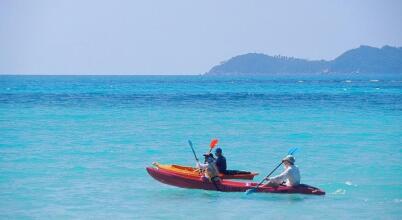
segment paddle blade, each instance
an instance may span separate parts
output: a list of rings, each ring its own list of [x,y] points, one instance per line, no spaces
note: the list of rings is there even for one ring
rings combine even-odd
[[[191,141],[192,140],[188,140],[189,145],[192,147],[193,147],[193,145]]]
[[[217,145],[218,141],[218,139],[213,139],[210,144],[210,148],[212,149]]]
[[[256,188],[252,188],[247,190],[246,190],[245,194],[248,195],[253,193],[256,192]]]
[[[299,149],[297,147],[293,147],[288,150],[288,155],[292,155]]]

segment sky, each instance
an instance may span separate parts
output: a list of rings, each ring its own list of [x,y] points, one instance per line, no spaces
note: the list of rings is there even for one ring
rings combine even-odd
[[[253,52],[310,59],[333,59],[345,51],[363,45],[382,47],[383,45],[402,46],[402,0],[350,0],[346,1],[308,0],[280,1],[256,0],[203,0],[199,1],[179,0],[148,0],[144,1],[126,0],[34,0],[0,0],[0,74],[149,74],[203,74],[214,66],[237,55]]]

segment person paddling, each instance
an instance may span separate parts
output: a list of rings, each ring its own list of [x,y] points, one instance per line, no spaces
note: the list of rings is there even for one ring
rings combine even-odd
[[[287,155],[282,161],[284,165],[285,170],[280,174],[276,176],[269,178],[265,179],[269,182],[268,183],[264,185],[267,186],[276,187],[285,183],[286,186],[296,186],[300,184],[300,173],[298,167],[294,165],[295,161],[295,158],[291,155]]]
[[[220,173],[221,173],[225,174],[227,170],[226,158],[222,155],[222,150],[221,148],[217,148],[215,151],[215,155],[217,156],[216,162],[216,166],[219,172]]]
[[[247,171],[231,170],[227,170],[227,166],[226,159],[223,155],[222,153],[222,149],[221,148],[217,148],[215,151],[215,155],[217,156],[216,162],[216,166],[219,172],[219,173],[228,175],[245,174],[249,174],[252,173]]]
[[[212,153],[202,155],[205,157],[205,163],[203,164],[197,162],[197,168],[204,170],[204,178],[208,178],[214,185],[217,190],[219,191],[219,189],[217,183],[219,183],[221,179],[220,180],[218,168],[216,166],[216,161]]]

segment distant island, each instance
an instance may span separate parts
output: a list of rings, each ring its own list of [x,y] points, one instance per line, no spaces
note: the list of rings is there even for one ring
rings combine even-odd
[[[281,74],[369,74],[402,74],[402,47],[396,47],[386,46],[379,48],[368,46],[360,46],[359,48],[348,50],[333,60],[328,61],[324,60],[311,60],[282,56],[271,56],[259,53],[250,53],[233,57],[227,61],[215,66],[208,72],[204,75],[216,75],[220,76],[229,75],[258,75]]]

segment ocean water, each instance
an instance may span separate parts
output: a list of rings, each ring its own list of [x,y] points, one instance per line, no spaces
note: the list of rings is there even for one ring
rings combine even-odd
[[[190,219],[319,219],[402,219],[402,79],[359,78],[320,79],[310,78],[220,78],[196,76],[0,76],[0,219]],[[211,138],[218,138],[228,161],[229,168],[256,171],[262,174],[255,181],[259,181],[270,172],[291,147],[300,147],[295,156],[302,175],[302,182],[318,187],[326,191],[326,196],[260,194],[228,193],[183,189],[162,184],[149,177],[144,168],[154,162],[194,165],[194,158],[187,144],[188,139],[192,140],[199,156],[206,151]]]

